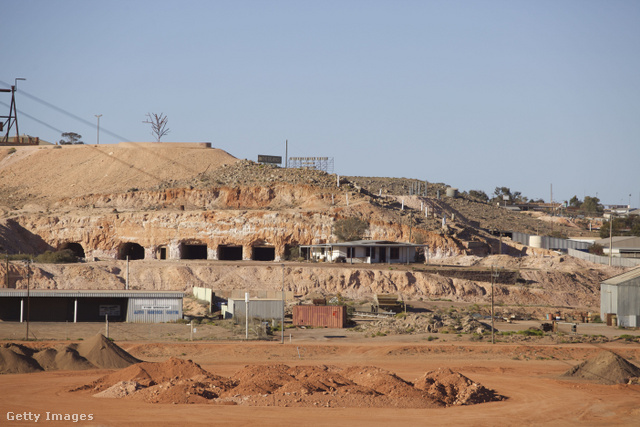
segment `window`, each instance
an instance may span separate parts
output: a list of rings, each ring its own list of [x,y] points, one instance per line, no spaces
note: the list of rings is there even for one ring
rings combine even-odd
[[[395,247],[391,247],[390,250],[390,259],[398,259],[400,258],[399,253],[399,248]]]

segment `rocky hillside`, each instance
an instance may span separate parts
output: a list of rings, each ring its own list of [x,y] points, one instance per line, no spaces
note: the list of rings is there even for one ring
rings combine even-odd
[[[83,288],[123,289],[123,260],[133,246],[141,248],[143,259],[132,262],[131,281],[132,288],[189,290],[194,286],[206,286],[221,290],[278,288],[282,273],[270,263],[251,262],[253,247],[273,247],[274,261],[281,262],[294,246],[336,241],[332,228],[336,220],[355,216],[370,223],[366,238],[427,244],[431,263],[452,263],[481,272],[468,275],[433,271],[419,264],[408,266],[348,266],[287,263],[287,288],[301,295],[309,293],[340,294],[357,299],[387,292],[400,293],[410,299],[449,299],[457,301],[487,302],[489,284],[482,270],[503,261],[511,277],[497,290],[505,303],[595,307],[599,303],[598,282],[618,271],[577,263],[545,251],[528,249],[504,239],[503,246],[491,232],[495,230],[548,234],[555,232],[573,235],[582,233],[578,224],[544,221],[527,214],[511,212],[467,197],[445,198],[445,184],[429,184],[426,196],[418,190],[415,179],[347,177],[307,169],[285,169],[234,158],[225,151],[196,144],[129,144],[86,146],[0,148],[0,252],[34,254],[71,247],[92,262],[72,265],[34,265],[33,284],[37,287],[55,289]],[[191,261],[183,259],[185,244],[206,247],[206,261]],[[242,261],[231,263],[218,261],[221,247],[241,247]],[[24,267],[15,263],[9,267],[10,287],[23,287]],[[525,258],[499,257],[479,258],[499,252]],[[522,260],[548,260],[532,267]],[[6,266],[0,267],[0,277],[5,277]]]

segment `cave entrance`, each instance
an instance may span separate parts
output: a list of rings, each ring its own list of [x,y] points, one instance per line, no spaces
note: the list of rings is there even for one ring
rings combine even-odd
[[[252,260],[261,261],[275,261],[275,247],[271,246],[254,246],[252,252]]]
[[[132,260],[140,260],[144,259],[145,255],[145,251],[143,247],[137,243],[131,242],[126,242],[121,245],[118,252],[118,259],[123,260],[127,259]]]
[[[233,261],[238,260],[243,260],[243,250],[242,246],[236,245],[219,245],[218,248],[218,260],[229,260]]]
[[[71,250],[77,258],[84,258],[85,256],[85,252],[81,244],[80,244],[76,242],[67,242],[60,246],[58,250]]]
[[[182,245],[181,258],[190,260],[207,259],[207,244],[189,244],[183,243]]]

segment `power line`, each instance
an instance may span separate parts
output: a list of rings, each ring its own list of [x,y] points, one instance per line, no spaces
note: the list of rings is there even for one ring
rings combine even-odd
[[[23,90],[20,90],[20,94],[25,96],[35,101],[55,110],[76,120],[81,122],[86,125],[92,127],[90,128],[95,128],[95,124],[72,113],[37,97],[28,93]],[[114,133],[103,127],[101,127],[102,132],[106,133],[124,142],[130,142],[128,139]],[[1,80],[0,79],[0,83],[6,86],[12,86],[7,83]],[[41,122],[36,119],[36,121]],[[31,117],[29,118],[35,119]],[[46,126],[50,126],[45,124]]]
[[[17,111],[22,115],[34,121],[38,122],[38,123],[47,127],[61,134],[63,131],[54,127],[49,124],[30,115],[18,109]],[[0,104],[5,105],[3,106],[9,107],[9,104],[3,103],[5,102],[0,101]]]

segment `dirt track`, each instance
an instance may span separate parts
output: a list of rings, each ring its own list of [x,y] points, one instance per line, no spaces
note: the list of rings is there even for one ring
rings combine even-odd
[[[423,337],[382,337],[378,339],[352,339],[347,332],[316,329],[299,332],[283,345],[278,342],[181,342],[117,341],[120,346],[136,357],[148,361],[164,361],[171,357],[191,359],[213,374],[231,376],[248,364],[285,364],[290,366],[328,364],[344,367],[356,365],[372,365],[391,371],[406,380],[413,381],[427,371],[447,367],[507,397],[505,401],[468,406],[430,409],[336,408],[293,408],[230,406],[205,404],[178,405],[170,404],[153,404],[127,399],[96,399],[87,394],[69,394],[69,389],[85,385],[112,371],[104,370],[78,371],[53,371],[30,374],[0,375],[0,416],[4,425],[8,412],[41,414],[44,420],[47,412],[67,414],[91,414],[93,418],[87,425],[226,425],[232,420],[234,425],[347,425],[360,426],[383,425],[451,425],[455,423],[462,425],[635,425],[640,414],[637,403],[640,399],[640,385],[621,385],[609,386],[559,379],[559,375],[578,363],[597,354],[603,349],[612,349],[635,364],[640,365],[640,344],[618,342],[602,345],[583,344],[565,345],[539,345],[534,342],[495,345],[463,341],[457,342],[451,337],[430,342]],[[31,421],[14,425],[29,425]]]

